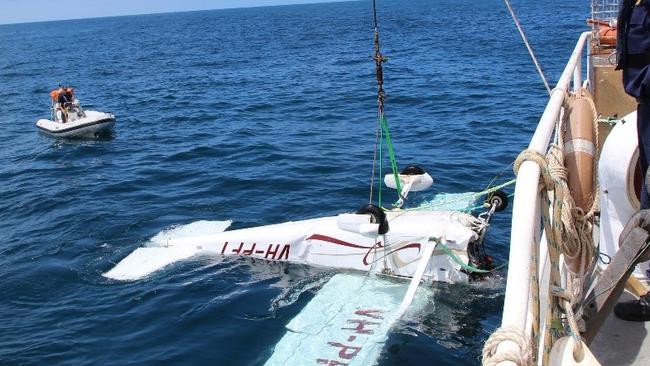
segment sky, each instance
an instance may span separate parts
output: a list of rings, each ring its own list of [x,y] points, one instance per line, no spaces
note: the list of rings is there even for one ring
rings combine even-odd
[[[100,17],[185,11],[262,6],[326,2],[334,0],[0,0],[0,24],[18,23],[55,20]]]

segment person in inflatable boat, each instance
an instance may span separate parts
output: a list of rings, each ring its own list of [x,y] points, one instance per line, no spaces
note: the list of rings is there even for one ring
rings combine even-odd
[[[71,102],[71,99],[69,99],[67,91],[63,87],[59,87],[57,101],[62,112],[61,117],[62,115],[62,123],[66,123],[68,116],[68,108]]]
[[[617,51],[619,59],[617,69],[623,69],[623,82],[626,93],[636,98],[638,102],[637,113],[637,129],[639,149],[639,163],[642,172],[647,172],[650,159],[650,0],[624,0],[619,11],[617,30]],[[621,319],[633,321],[650,321],[650,291],[637,300],[619,303],[614,307],[614,313]],[[650,199],[647,185],[644,181],[641,192],[641,210],[650,208]]]
[[[74,90],[73,88],[68,86],[64,88],[65,92],[65,95],[68,101],[68,103],[72,104],[74,99]]]

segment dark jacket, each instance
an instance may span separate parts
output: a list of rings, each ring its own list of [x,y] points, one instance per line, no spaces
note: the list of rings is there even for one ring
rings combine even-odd
[[[646,99],[650,97],[650,0],[643,0],[640,5],[636,5],[637,0],[624,0],[621,6],[619,13],[617,29],[617,46],[618,60],[617,69],[624,69],[623,76],[625,89],[627,93],[637,98]]]
[[[66,91],[59,93],[57,102],[62,105],[71,101],[66,97]]]

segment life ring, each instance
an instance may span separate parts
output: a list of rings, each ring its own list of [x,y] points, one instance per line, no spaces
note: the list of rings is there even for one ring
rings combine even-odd
[[[567,172],[567,185],[576,207],[587,213],[591,211],[597,192],[593,191],[595,187],[596,155],[597,143],[594,128],[594,122],[597,117],[591,96],[588,91],[583,89],[575,93],[568,99],[566,113],[567,118],[562,129],[564,162]],[[572,257],[564,256],[565,263],[572,273],[581,273],[587,264],[581,262],[582,254]]]
[[[600,45],[614,46],[616,45],[617,35],[617,29],[609,26],[605,26],[603,27],[599,27],[598,35],[600,40]]]
[[[589,19],[587,22],[588,23],[596,26],[596,38],[600,46],[616,46],[617,38],[617,30],[616,26],[610,25],[609,22],[600,20]]]
[[[359,214],[369,214],[371,217],[371,223],[379,223],[378,234],[383,235],[387,233],[389,229],[388,221],[385,213],[380,207],[370,204],[368,204],[359,209],[356,213]]]
[[[596,145],[597,141],[594,131],[594,122],[597,117],[590,94],[584,89],[568,99],[568,119],[562,132],[564,144],[564,157],[568,175],[567,180],[568,186],[576,206],[580,208],[586,213],[590,211],[596,195],[594,191],[594,180]]]

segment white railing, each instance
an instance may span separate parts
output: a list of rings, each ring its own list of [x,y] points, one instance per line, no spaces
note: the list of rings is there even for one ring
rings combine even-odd
[[[509,261],[509,266],[502,321],[502,327],[515,327],[523,334],[528,334],[531,325],[526,323],[529,315],[530,286],[533,252],[539,243],[541,234],[540,230],[540,197],[539,191],[540,167],[532,161],[524,161],[520,166],[516,183],[513,206]],[[557,121],[560,116],[565,97],[571,89],[576,90],[582,86],[582,58],[585,47],[590,44],[591,32],[583,32],[580,37],[572,54],[555,88],[552,92],[549,100],[528,148],[545,155],[549,146]],[[516,352],[520,349],[514,342],[504,341],[497,347],[497,353]],[[504,362],[499,365],[512,365],[512,362]],[[540,264],[545,259],[540,256]],[[589,72],[587,80],[591,77]]]

